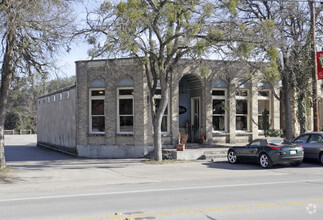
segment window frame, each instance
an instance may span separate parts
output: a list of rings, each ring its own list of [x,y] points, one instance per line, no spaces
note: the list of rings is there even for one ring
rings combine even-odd
[[[239,89],[236,91],[235,100],[236,104],[235,115],[236,124],[237,122],[237,117],[247,117],[247,123],[246,130],[241,129],[237,129],[237,124],[236,125],[236,131],[241,132],[246,132],[250,131],[250,102],[249,104],[250,93],[249,89],[245,88],[241,88],[243,89]],[[247,102],[247,114],[237,114],[237,101],[241,101],[242,100]],[[245,92],[243,91],[247,92],[247,95],[245,96],[243,96],[239,94],[236,93],[241,92]]]
[[[213,100],[224,100],[224,106],[225,108],[227,101],[227,89],[225,88],[212,88],[212,132],[215,133],[224,133],[228,132],[228,122],[227,117],[228,111],[224,108],[224,114],[213,114]],[[221,115],[224,119],[224,130],[214,130],[213,125],[213,117],[221,117]],[[213,91],[224,91],[224,95],[223,96],[217,95],[213,95]]]
[[[128,87],[118,87],[117,90],[117,134],[122,134],[133,135],[134,133],[134,98],[134,87],[132,86]],[[132,99],[132,115],[121,115],[124,116],[129,116],[133,118],[132,132],[128,132],[120,131],[120,99]],[[130,88],[133,92],[133,94],[131,95],[120,95],[120,90],[130,90]]]
[[[105,121],[106,117],[105,112],[105,95],[97,96],[92,96],[92,91],[100,90],[104,90],[105,92],[105,88],[89,88],[89,133],[92,134],[105,134],[106,130],[106,125]],[[97,117],[104,117],[104,131],[93,131],[92,128],[92,116],[93,118],[92,111],[92,100],[103,100],[104,102],[104,114],[102,115],[94,115]]]

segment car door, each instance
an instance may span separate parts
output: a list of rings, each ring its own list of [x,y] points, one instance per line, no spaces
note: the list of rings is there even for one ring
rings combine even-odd
[[[319,157],[320,148],[322,147],[323,143],[323,139],[321,135],[319,134],[311,134],[306,144],[306,150],[307,158],[316,159],[320,158]]]
[[[304,149],[304,158],[310,158],[309,150],[308,150],[310,147],[308,143],[308,140],[310,136],[310,134],[306,134],[302,135],[298,137],[293,140],[293,143],[302,145]]]
[[[260,148],[261,142],[258,140],[254,140],[256,141],[253,141],[248,145],[247,146],[245,153],[248,160],[249,161],[253,162],[257,162],[258,158],[259,146]]]

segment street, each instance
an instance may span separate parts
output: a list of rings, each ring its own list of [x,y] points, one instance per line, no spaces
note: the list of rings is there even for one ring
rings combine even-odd
[[[29,219],[95,220],[124,219],[210,219],[214,220],[237,219],[323,219],[323,167],[318,163],[307,161],[297,168],[286,165],[277,166],[272,169],[266,170],[252,164],[241,164],[233,165],[226,162],[197,161],[154,165],[141,163],[140,159],[118,160],[107,159],[101,160],[92,160],[78,159],[51,151],[31,146],[9,146],[7,150],[8,165],[12,167],[10,174],[5,181],[0,182],[0,219],[10,220]],[[27,156],[24,161],[21,156],[14,156],[14,150]],[[46,155],[47,161],[40,160]]]

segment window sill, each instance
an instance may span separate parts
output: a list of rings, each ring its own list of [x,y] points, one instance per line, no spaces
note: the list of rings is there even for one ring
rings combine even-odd
[[[125,137],[131,137],[135,134],[131,133],[116,133],[116,136]]]
[[[89,138],[90,137],[95,136],[105,136],[105,133],[88,133]]]
[[[161,133],[161,136],[164,137],[171,137],[173,135],[170,133]]]
[[[236,129],[236,134],[239,134],[237,135],[242,134],[240,135],[248,134],[252,134],[252,132],[251,131],[237,130]]]
[[[212,134],[219,135],[229,135],[229,132],[227,131],[212,131]]]

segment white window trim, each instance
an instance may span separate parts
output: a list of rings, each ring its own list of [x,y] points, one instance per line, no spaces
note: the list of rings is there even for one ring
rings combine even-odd
[[[259,103],[258,101],[261,100],[268,100],[269,102],[269,120],[271,123],[272,117],[270,116],[272,116],[271,112],[272,112],[271,94],[271,90],[269,89],[259,89],[258,92],[259,95],[259,92],[264,91],[268,92],[268,96],[259,96],[258,94],[258,98],[257,105],[258,107]],[[260,116],[257,110],[257,117],[259,117]],[[260,130],[258,129],[259,132],[264,132],[264,130]],[[259,124],[259,121],[258,122]]]
[[[238,89],[238,91],[247,91],[247,96],[240,96],[236,95],[235,98],[237,103],[238,100],[247,100],[247,130],[236,130],[236,132],[242,133],[246,133],[250,132],[250,111],[249,94],[250,94],[249,89]],[[235,111],[235,119],[236,121],[236,117],[241,116],[245,116],[245,114],[237,114]]]
[[[213,100],[224,100],[226,107],[227,99],[227,89],[225,88],[214,88],[213,87],[212,92],[216,90],[220,91],[224,91],[224,96],[220,96],[212,95],[212,132],[215,133],[228,133],[228,122],[227,115],[228,113],[226,109],[225,110],[224,114],[213,114]],[[224,130],[213,130],[213,116],[224,116],[224,126],[225,126]]]
[[[120,122],[119,105],[119,100],[122,99],[132,99],[132,115],[123,115],[126,116],[132,116],[133,118],[133,130],[134,128],[134,108],[134,95],[119,95],[119,91],[122,90],[132,89],[134,92],[134,87],[118,87],[117,90],[117,134],[124,134],[133,135],[134,133],[134,131],[130,132],[121,132],[120,129]]]
[[[91,114],[92,106],[92,100],[101,100],[103,99],[105,103],[105,95],[99,96],[92,96],[92,91],[97,90],[105,90],[105,88],[90,88],[89,91],[89,133],[92,134],[105,134],[105,131],[102,132],[92,131],[92,112]],[[104,115],[96,115],[99,116],[104,116],[105,119],[105,107],[104,109]],[[106,125],[105,128],[106,130]]]
[[[170,99],[168,99],[168,102],[167,106],[168,110],[166,116],[164,112],[163,118],[165,115],[167,118],[167,131],[165,132],[166,131],[161,131],[162,134],[170,134],[170,119],[169,115],[170,111],[169,105],[170,107]],[[154,95],[154,100],[159,99],[161,99],[161,95]],[[156,87],[158,88],[156,89],[162,89],[160,88]],[[154,105],[154,109],[155,111],[155,107]]]

